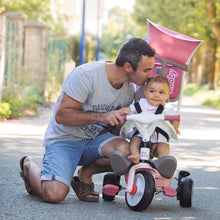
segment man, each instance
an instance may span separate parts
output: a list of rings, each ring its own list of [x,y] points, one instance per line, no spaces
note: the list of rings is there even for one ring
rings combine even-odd
[[[134,83],[141,86],[152,76],[152,70],[154,66],[154,59],[155,51],[143,39],[133,38],[123,45],[119,52],[115,62],[93,62],[79,66],[73,70],[62,85],[62,91],[56,103],[54,112],[47,129],[44,140],[44,145],[46,149],[43,161],[43,171],[38,167],[29,156],[23,157],[20,162],[21,172],[21,176],[24,180],[27,192],[38,196],[45,202],[58,203],[64,200],[69,191],[69,186],[71,184],[79,199],[85,201],[97,202],[99,198],[99,194],[94,191],[94,185],[92,182],[92,175],[103,172],[111,171],[108,156],[113,151],[119,151],[129,155],[129,143],[111,132],[116,127],[120,127],[124,122],[122,115],[130,113],[119,109],[130,105],[134,98]],[[78,171],[78,177],[73,177],[75,170],[78,165],[83,167]]]

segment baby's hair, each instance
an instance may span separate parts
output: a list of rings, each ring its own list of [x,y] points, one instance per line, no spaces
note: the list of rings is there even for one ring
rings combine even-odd
[[[170,90],[170,86],[169,81],[165,76],[159,75],[155,75],[151,78],[149,78],[147,83],[145,87],[146,90],[147,86],[151,84],[152,82],[163,83],[167,84],[167,85]]]

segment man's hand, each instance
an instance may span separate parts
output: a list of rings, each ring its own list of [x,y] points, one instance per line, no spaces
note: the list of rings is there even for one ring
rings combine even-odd
[[[121,108],[121,109],[109,112],[104,113],[100,112],[83,112],[80,108],[82,104],[82,103],[79,102],[73,99],[66,94],[64,93],[59,106],[57,110],[55,118],[56,118],[57,123],[62,124],[73,126],[78,126],[92,124],[100,123],[109,124],[112,126],[116,126],[114,125],[120,126],[124,123],[124,119],[120,116],[124,115],[131,114],[131,112],[130,107]]]
[[[110,124],[112,126],[119,126],[123,125],[125,121],[124,120],[122,117],[122,115],[126,115],[131,114],[131,112],[130,107],[125,107],[123,108],[122,108],[118,110],[113,111],[105,113],[103,113],[104,118],[102,119],[104,120],[103,123],[108,124]]]

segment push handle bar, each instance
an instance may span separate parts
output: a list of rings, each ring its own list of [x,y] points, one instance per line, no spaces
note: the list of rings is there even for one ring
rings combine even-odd
[[[175,121],[180,121],[180,115],[165,115],[165,116],[164,120]]]
[[[125,122],[126,120],[127,122],[127,115],[121,115],[121,116]]]
[[[164,115],[164,120],[174,121],[177,120],[175,121],[180,121],[180,115],[179,114],[177,115]],[[123,121],[127,121],[127,115],[123,115],[121,117],[125,120]]]

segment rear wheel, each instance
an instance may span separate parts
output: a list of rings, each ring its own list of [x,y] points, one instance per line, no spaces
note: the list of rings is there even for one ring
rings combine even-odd
[[[178,191],[179,191],[178,193],[178,197],[180,201],[180,205],[183,207],[191,207],[192,205],[192,196],[193,184],[193,180],[189,178],[182,178]]]
[[[125,195],[126,202],[130,209],[134,210],[135,211],[141,211],[146,209],[150,204],[153,198],[155,190],[155,182],[153,176],[149,173],[145,171],[139,171],[141,172],[137,172],[135,175],[134,183],[137,188],[137,190],[132,196],[130,193],[126,192]]]
[[[108,185],[106,184],[110,184],[115,185],[120,187],[120,176],[119,176],[112,172],[105,174],[104,177],[103,182],[103,186]],[[104,200],[105,201],[113,201],[115,198],[115,196],[111,196],[107,195],[104,193],[102,193],[102,197]]]

